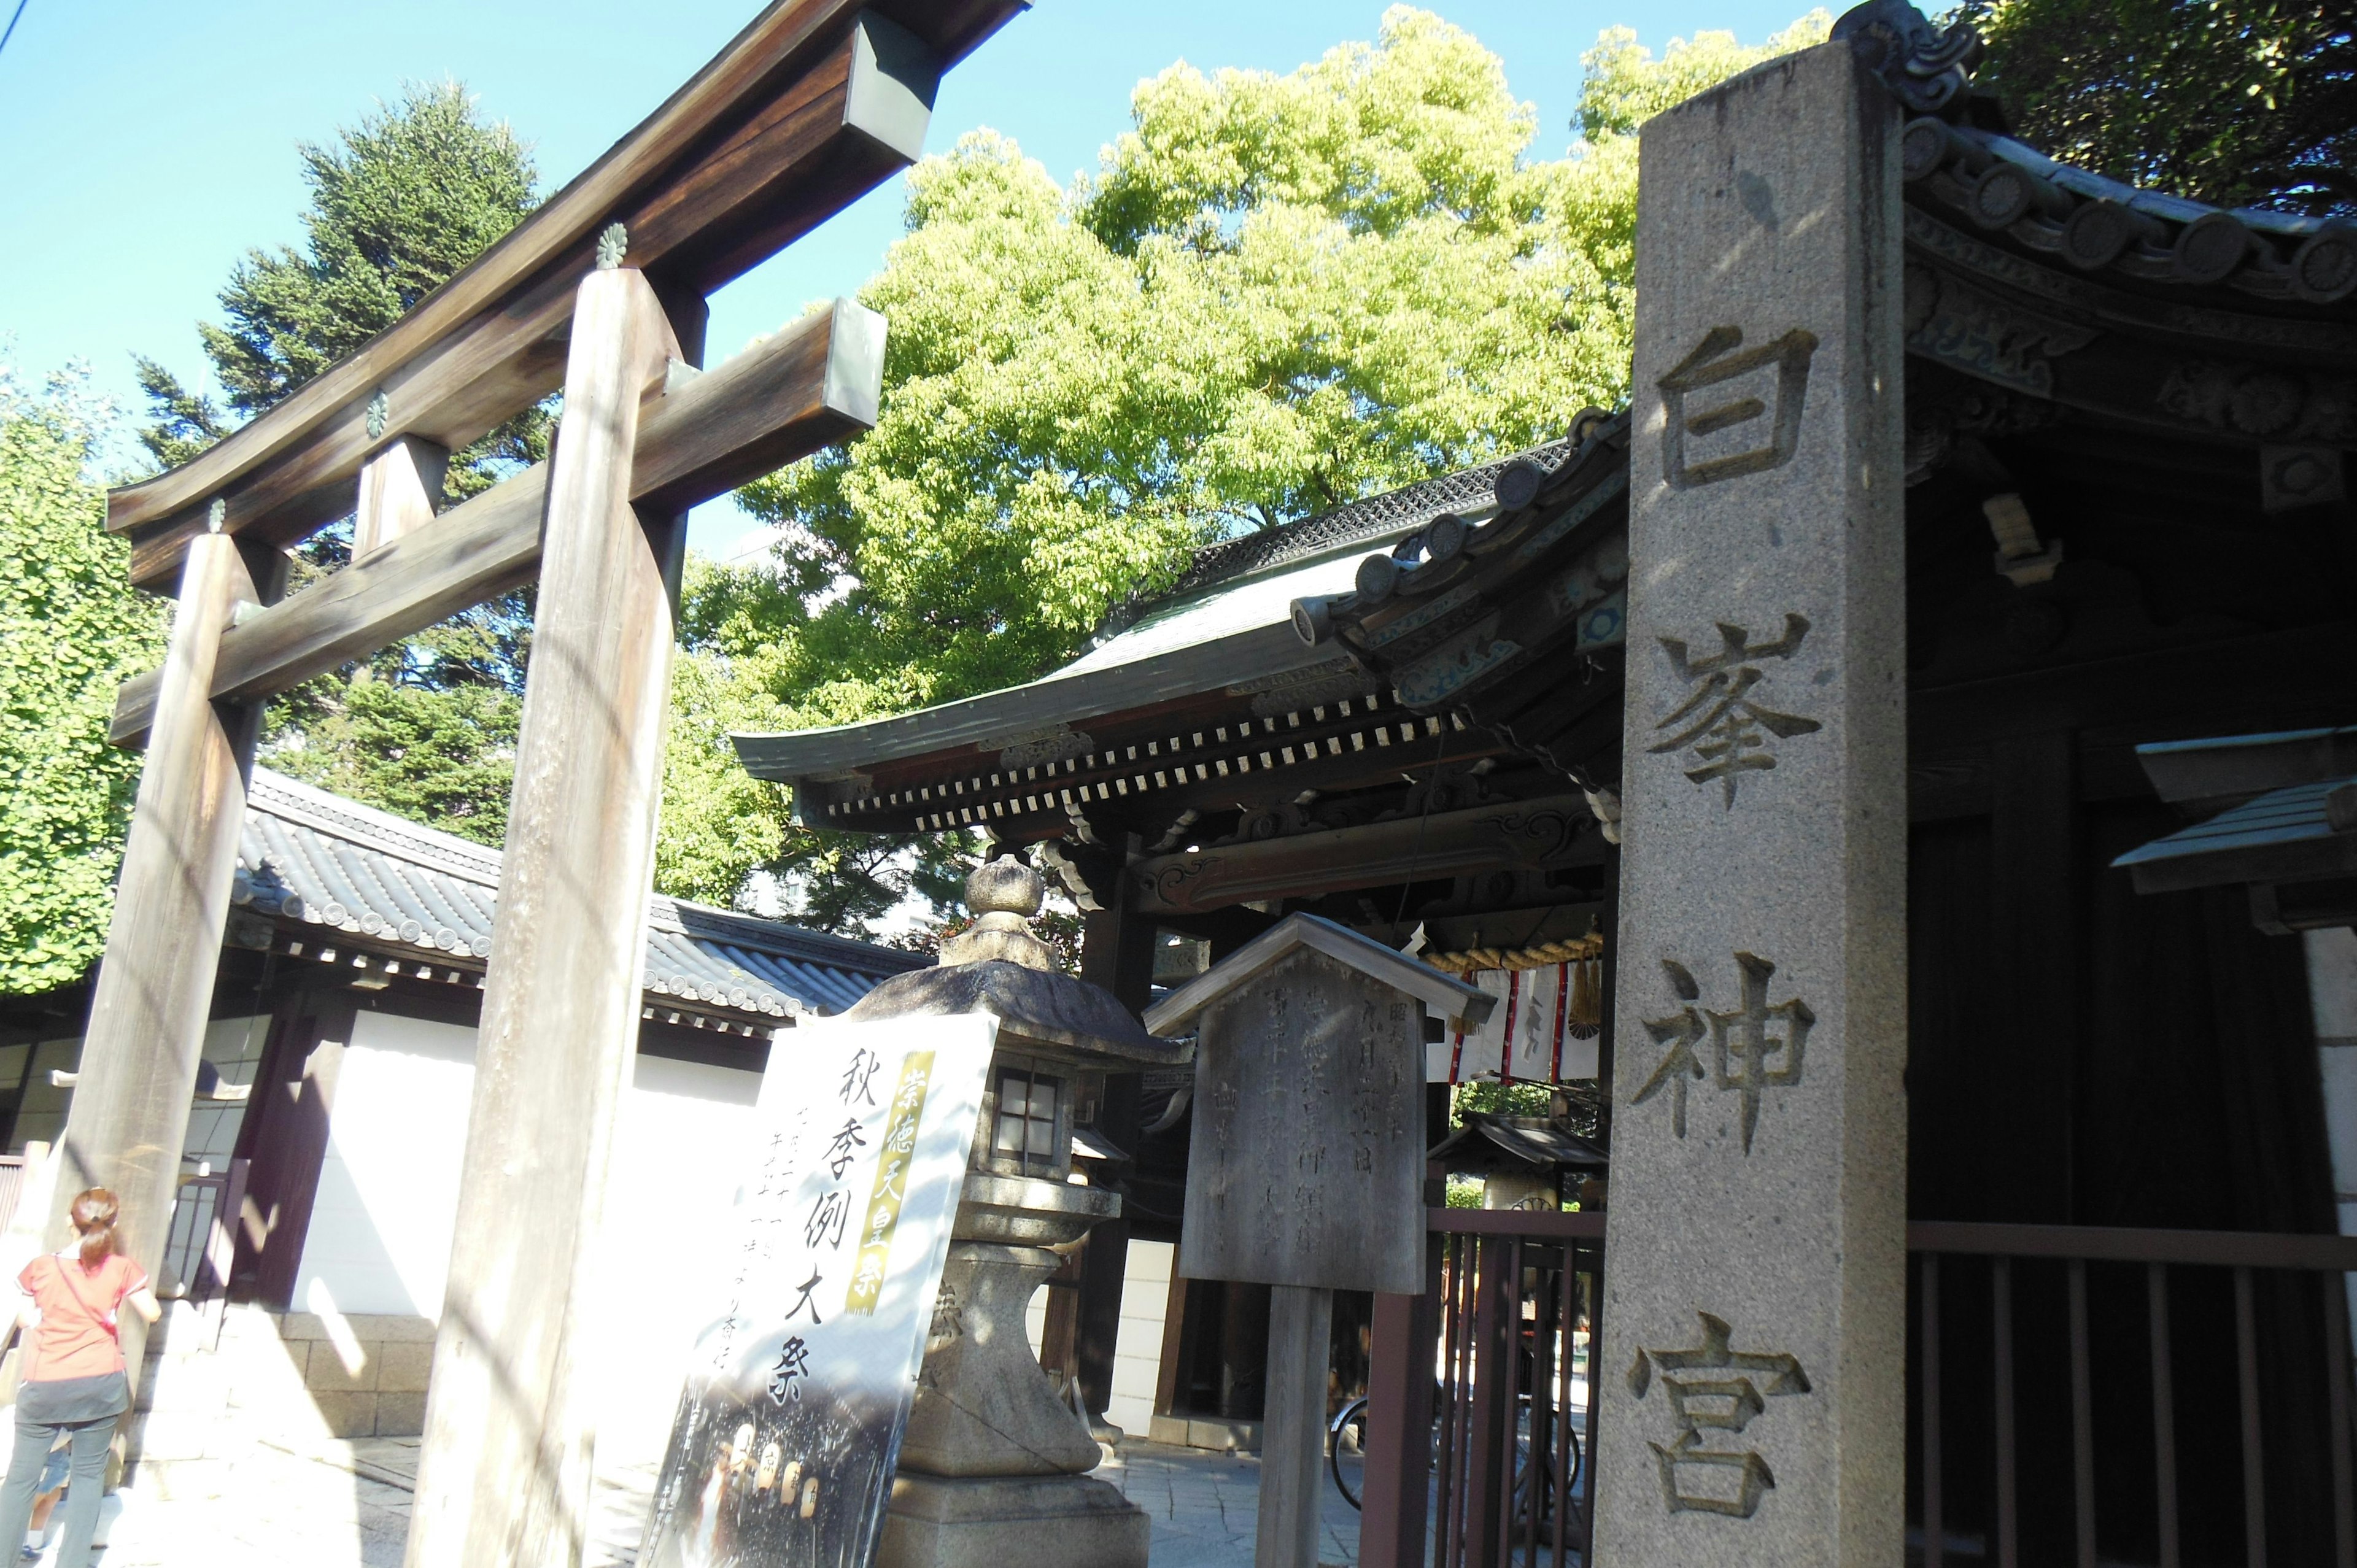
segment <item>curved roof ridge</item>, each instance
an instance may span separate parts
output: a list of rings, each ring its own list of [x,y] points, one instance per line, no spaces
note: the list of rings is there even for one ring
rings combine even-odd
[[[1365,496],[1318,512],[1197,548],[1189,565],[1171,585],[1158,594],[1135,596],[1110,618],[1100,636],[1118,630],[1149,608],[1200,590],[1425,522],[1446,510],[1490,504],[1495,475],[1518,460],[1531,458],[1545,464],[1567,444],[1559,439]]]
[[[1901,174],[1912,199],[1993,237],[2001,235],[2029,252],[2055,257],[2077,274],[2130,280],[2171,292],[2228,291],[2249,299],[2310,307],[2344,305],[2357,293],[2357,222],[2264,207],[2224,208],[2165,190],[2140,187],[2065,163],[1968,113],[1975,100],[1909,120],[1901,133]]]

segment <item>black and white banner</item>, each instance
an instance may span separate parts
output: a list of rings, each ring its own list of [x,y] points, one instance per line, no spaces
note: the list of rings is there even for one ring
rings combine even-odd
[[[877,1544],[971,1150],[997,1019],[981,1015],[808,1026],[784,1034],[775,1045],[758,1103],[755,1165],[739,1191],[726,1253],[713,1277],[714,1316],[697,1338],[639,1562],[652,1568],[866,1568]]]

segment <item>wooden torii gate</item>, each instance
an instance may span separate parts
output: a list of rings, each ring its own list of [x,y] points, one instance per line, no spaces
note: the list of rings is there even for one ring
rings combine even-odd
[[[685,512],[691,505],[873,424],[881,382],[883,319],[845,300],[703,374],[705,298],[916,158],[940,75],[1023,6],[1011,0],[777,0],[642,124],[497,244],[379,337],[188,464],[109,496],[108,529],[130,537],[134,583],[179,598],[164,667],[122,687],[113,735],[148,750],[64,1140],[60,1198],[93,1184],[119,1193],[131,1249],[152,1273],[168,1226],[230,895],[259,718],[267,698],[528,581],[540,591],[457,1215],[406,1562],[414,1567],[577,1564],[585,1546],[593,1426],[577,1388],[587,1246],[598,1221],[612,1120],[634,1049]],[[552,459],[438,515],[433,508],[448,453],[562,387],[564,412]],[[285,596],[286,548],[344,515],[357,516],[353,564],[299,594]],[[144,1334],[126,1323],[126,1359],[136,1369]]]

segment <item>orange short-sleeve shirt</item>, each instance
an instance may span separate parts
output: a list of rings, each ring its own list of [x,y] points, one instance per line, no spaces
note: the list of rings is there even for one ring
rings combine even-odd
[[[108,1256],[94,1269],[85,1269],[74,1252],[36,1258],[18,1276],[18,1284],[38,1310],[41,1319],[32,1333],[31,1353],[25,1380],[48,1382],[106,1375],[125,1369],[117,1337],[117,1312],[124,1298],[148,1284],[147,1275],[132,1259],[118,1253]]]

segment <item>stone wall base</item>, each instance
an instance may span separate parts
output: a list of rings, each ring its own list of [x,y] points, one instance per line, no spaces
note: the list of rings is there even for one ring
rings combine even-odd
[[[436,1325],[425,1316],[349,1316],[331,1318],[239,1305],[205,1310],[173,1301],[150,1336],[129,1438],[130,1465],[144,1485],[199,1487],[258,1441],[298,1451],[325,1441],[420,1435]]]
[[[1148,1440],[1158,1444],[1218,1452],[1256,1453],[1260,1451],[1262,1423],[1257,1421],[1157,1413],[1152,1416],[1146,1434]]]
[[[877,1568],[1141,1568],[1146,1566],[1151,1523],[1146,1515],[1110,1484],[1088,1476],[1030,1477],[946,1478],[902,1473],[895,1477]]]

